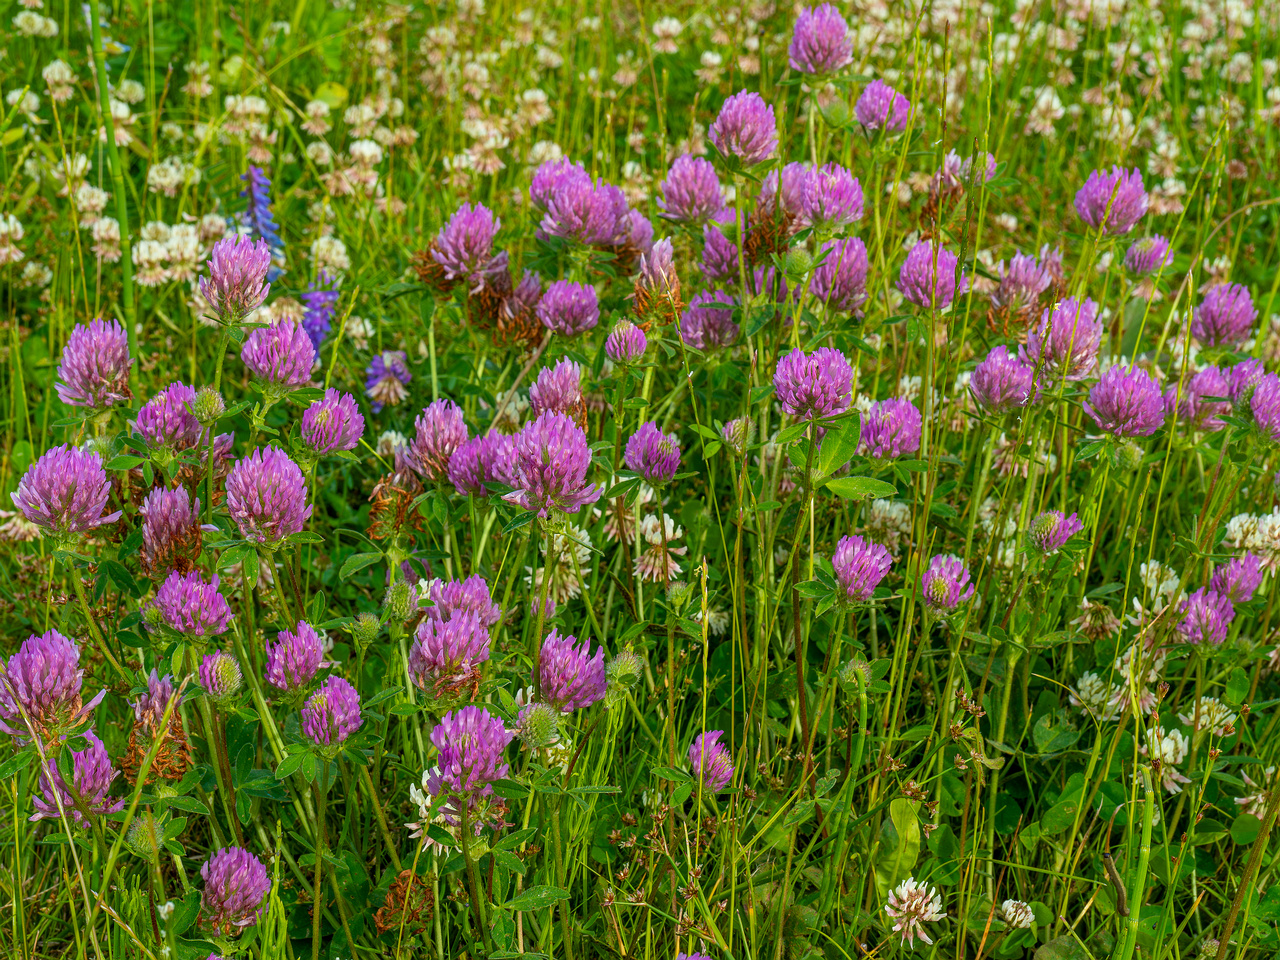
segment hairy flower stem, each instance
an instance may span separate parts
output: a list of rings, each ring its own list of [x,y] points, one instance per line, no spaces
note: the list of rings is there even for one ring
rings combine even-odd
[[[369,773],[368,767],[362,765],[360,769],[361,781],[373,805],[379,828],[394,868],[398,872],[402,869],[399,857],[391,837],[387,820],[376,790]]]
[[[1002,745],[1005,738],[1012,691],[1014,686],[1014,674],[1023,650],[1006,643],[1004,688],[1002,694],[1000,712],[996,727],[994,740],[997,745]],[[992,858],[990,864],[992,868],[987,877],[987,897],[994,899],[995,893],[995,840],[996,812],[998,808],[999,795],[1000,767],[990,770],[989,795],[989,808],[986,827],[987,854]]]
[[[485,916],[484,904],[478,879],[475,861],[470,850],[471,826],[468,817],[468,805],[465,800],[461,805],[462,809],[459,835],[465,866],[472,911],[475,923],[484,944],[486,956],[494,951]],[[556,834],[558,843],[558,830]],[[557,845],[557,855],[559,850]]]
[[[317,816],[316,840],[314,845],[315,855],[314,887],[313,892],[312,960],[319,960],[321,949],[320,931],[322,911],[322,890],[325,836],[326,801],[328,766],[327,761],[321,760],[320,782],[315,785]]]
[[[1139,769],[1144,795],[1141,841],[1138,860],[1129,892],[1129,913],[1123,922],[1124,929],[1120,947],[1115,955],[1116,960],[1130,960],[1136,947],[1141,917],[1141,906],[1144,899],[1148,866],[1151,853],[1151,837],[1155,808],[1150,766],[1144,765]],[[1247,878],[1242,877],[1242,890],[1248,885]],[[1225,935],[1221,940],[1224,945],[1227,941]],[[1238,898],[1233,907],[1238,908]],[[1223,955],[1220,946],[1219,957]]]

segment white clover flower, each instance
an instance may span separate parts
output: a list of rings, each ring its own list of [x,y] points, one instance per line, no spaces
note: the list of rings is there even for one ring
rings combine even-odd
[[[404,434],[394,430],[387,430],[380,435],[375,446],[376,451],[380,456],[387,457],[394,455],[396,448],[408,445],[408,439]],[[350,319],[347,326],[350,330]]]
[[[313,241],[310,248],[311,256],[314,264],[318,270],[323,270],[331,275],[341,274],[350,269],[351,263],[345,244],[338,238],[330,236],[322,236]]]
[[[23,252],[17,248],[16,244],[23,239],[25,232],[22,224],[11,214],[0,214],[0,265],[20,262],[24,256]]]
[[[1176,769],[1176,765],[1184,761],[1189,751],[1189,743],[1185,735],[1175,729],[1165,731],[1162,727],[1149,727],[1146,732],[1146,742],[1142,749],[1143,754],[1160,761],[1160,773],[1164,789],[1171,794],[1181,793],[1184,784],[1192,781]]]
[[[1215,737],[1227,736],[1227,727],[1234,727],[1238,719],[1237,714],[1215,697],[1202,696],[1196,705],[1184,713],[1179,713],[1179,721],[1197,733],[1211,729]]]
[[[358,165],[366,168],[375,166],[383,161],[383,149],[377,142],[367,139],[361,139],[353,142],[348,149],[349,154],[353,162]]]
[[[1010,899],[1003,902],[1001,906],[1001,912],[1007,924],[1014,929],[1030,929],[1034,923],[1034,914],[1030,905],[1024,901]]]
[[[941,896],[935,888],[909,877],[890,893],[884,910],[893,921],[892,931],[909,946],[913,945],[915,937],[919,937],[924,943],[933,944],[932,940],[925,931],[924,924],[944,919],[947,915],[942,908]]]
[[[136,104],[145,99],[145,89],[142,84],[135,80],[128,79],[121,82],[115,89],[114,94],[117,99],[129,104]]]
[[[27,37],[44,38],[52,38],[57,36],[59,32],[59,27],[56,21],[48,17],[43,16],[31,10],[23,10],[13,17],[12,23],[19,33]]]
[[[1120,716],[1124,708],[1124,688],[1104,680],[1096,672],[1085,672],[1078,680],[1075,688],[1071,689],[1069,694],[1070,702],[1087,714],[1092,714],[1101,721],[1113,721]]]
[[[305,152],[310,161],[318,166],[330,166],[333,161],[334,153],[328,143],[322,140],[316,140],[307,144]]]

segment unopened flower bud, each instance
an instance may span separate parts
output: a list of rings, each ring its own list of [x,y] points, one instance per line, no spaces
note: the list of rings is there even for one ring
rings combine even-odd
[[[864,687],[870,683],[872,679],[870,665],[866,659],[859,655],[841,665],[837,675],[840,683],[856,692],[859,685],[859,676]]]
[[[692,597],[693,589],[686,581],[674,581],[667,586],[667,600],[678,613],[686,606]]]
[[[1117,471],[1127,473],[1136,470],[1141,464],[1144,454],[1141,446],[1134,441],[1130,440],[1122,443],[1114,449],[1112,462]]]
[[[552,745],[559,740],[559,712],[547,703],[531,703],[521,711],[518,720],[517,735],[525,745],[532,749],[541,749]]]
[[[721,431],[721,435],[726,445],[740,458],[745,457],[747,450],[755,435],[755,421],[749,417],[742,417],[730,421],[724,425]]]
[[[356,616],[355,620],[351,627],[351,633],[358,647],[363,650],[368,648],[376,638],[381,628],[381,623],[377,615],[369,612],[362,612]]]
[[[388,588],[384,602],[384,620],[402,623],[409,619],[415,612],[416,598],[414,589],[405,580],[397,580]]]
[[[813,257],[804,247],[795,247],[788,251],[786,258],[786,272],[792,276],[803,276],[809,273],[813,265]]]
[[[132,822],[126,836],[126,844],[133,853],[140,858],[152,863],[157,861],[163,836],[163,828],[151,811],[140,811]]]
[[[619,693],[631,687],[639,678],[643,671],[644,665],[642,659],[632,651],[624,649],[608,662],[606,666],[606,676],[608,684],[609,693],[613,694],[616,689]]]
[[[199,675],[200,684],[213,699],[221,704],[230,702],[240,691],[243,685],[243,678],[240,666],[233,656],[220,650],[205,656],[200,664]]]
[[[192,413],[200,424],[206,426],[217,421],[225,412],[225,402],[218,390],[211,386],[205,386],[198,390],[192,403]]]

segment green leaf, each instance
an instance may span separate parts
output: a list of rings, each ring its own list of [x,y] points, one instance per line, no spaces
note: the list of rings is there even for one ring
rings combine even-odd
[[[34,748],[29,748],[23,750],[7,760],[0,764],[0,780],[7,781],[30,764],[35,758],[36,754]]]
[[[809,422],[801,422],[790,426],[781,431],[775,439],[776,444],[781,446],[789,443],[801,437],[810,426]]]
[[[172,927],[176,934],[182,935],[193,925],[199,912],[201,901],[201,892],[193,890],[184,897],[173,916]]]
[[[119,471],[132,469],[142,465],[146,460],[146,458],[132,455],[122,454],[115,457],[105,465],[104,469],[111,471]]]
[[[1233,821],[1229,832],[1234,843],[1242,846],[1251,845],[1256,839],[1261,829],[1261,820],[1253,814],[1242,814]]]
[[[830,428],[822,440],[817,459],[817,467],[820,476],[829,476],[849,462],[856,452],[860,440],[861,424],[859,415],[855,412],[852,417],[839,426]]]
[[[519,514],[510,521],[504,526],[502,531],[504,535],[510,533],[527,525],[533,520],[536,515],[533,511],[526,511]]]
[[[850,500],[879,499],[894,496],[897,492],[896,488],[891,484],[869,477],[843,477],[831,480],[826,484],[827,488],[837,495]]]
[[[168,804],[171,809],[181,810],[185,812],[208,816],[210,812],[207,806],[199,799],[195,797],[181,796],[177,796],[169,799]]]
[[[882,826],[879,840],[880,848],[875,867],[876,886],[882,900],[886,897],[889,891],[910,876],[918,858],[921,844],[921,833],[919,821],[913,804],[907,799],[899,797],[890,802],[890,818]]]
[[[548,907],[562,900],[568,899],[569,891],[556,887],[543,885],[530,887],[512,899],[503,904],[501,908],[516,911],[533,911]]]
[[[284,780],[293,775],[301,766],[305,757],[309,755],[305,753],[295,753],[286,757],[277,767],[275,773],[277,779]]]
[[[344,561],[339,571],[339,580],[345,580],[359,571],[378,562],[382,559],[382,554],[375,552],[353,554]]]
[[[1247,673],[1240,667],[1236,667],[1230,672],[1226,684],[1225,699],[1231,706],[1240,706],[1248,694],[1250,686],[1250,679]]]
[[[100,562],[100,572],[105,574],[116,586],[121,592],[140,597],[140,591],[134,578],[127,568],[117,560],[105,559]]]
[[[677,768],[662,766],[652,767],[652,773],[659,778],[679,782],[689,781],[691,778],[688,773]]]
[[[251,544],[241,542],[223,551],[217,562],[217,569],[222,570],[244,562],[250,554],[256,556],[256,548]]]
[[[496,794],[504,799],[513,800],[523,799],[529,795],[529,789],[524,785],[508,779],[492,781],[492,786]]]
[[[496,862],[510,871],[517,874],[523,875],[526,869],[524,863],[515,854],[508,850],[500,849],[496,849],[492,851]]]

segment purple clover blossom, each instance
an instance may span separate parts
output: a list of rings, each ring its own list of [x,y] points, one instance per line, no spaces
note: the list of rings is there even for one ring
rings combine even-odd
[[[704,158],[685,154],[676,158],[669,169],[667,177],[660,185],[661,198],[657,201],[663,217],[676,222],[696,224],[705,222],[725,208],[720,182],[712,163]]]
[[[191,408],[197,396],[195,389],[180,382],[173,382],[150,399],[139,409],[135,422],[135,430],[152,450],[188,450],[200,444],[203,431]]]
[[[853,38],[849,33],[847,24],[835,6],[825,3],[802,11],[797,17],[788,51],[790,67],[805,74],[826,75],[834,73],[849,65],[853,58]]]
[[[618,239],[620,214],[625,215],[626,205],[624,196],[620,205],[614,188],[604,183],[595,186],[585,174],[581,177],[568,176],[559,181],[545,199],[545,213],[540,224],[542,232],[548,236],[581,243],[588,246],[607,245]]]
[[[460,445],[451,456],[447,472],[448,478],[460,495],[488,496],[487,483],[496,482],[509,486],[513,485],[512,461],[514,442],[511,436],[494,431],[485,435],[472,438]]]
[[[751,417],[740,417],[725,423],[721,429],[721,437],[726,446],[740,458],[745,457],[748,448],[754,438],[756,429],[755,422]]]
[[[136,723],[152,738],[160,736],[163,732],[164,717],[171,701],[175,701],[170,715],[171,723],[181,701],[178,700],[172,676],[167,674],[162,679],[153,667],[147,681],[147,689],[132,704]]]
[[[296,463],[280,448],[271,446],[259,449],[234,464],[226,481],[226,505],[229,514],[236,522],[243,538],[273,549],[289,536],[302,531],[314,508],[307,503],[307,487],[305,477]]]
[[[724,736],[724,731],[717,730],[706,732],[695,738],[688,751],[688,760],[694,776],[701,782],[703,789],[717,794],[733,780],[734,770],[729,749],[718,741]]]
[[[212,697],[218,700],[228,700],[240,691],[243,684],[243,677],[240,666],[235,657],[221,650],[217,650],[204,656],[201,661],[198,674],[201,687]]]
[[[408,672],[417,686],[432,696],[455,694],[479,682],[479,665],[490,658],[490,633],[475,614],[467,612],[457,612],[447,620],[427,616],[417,627],[415,640],[408,654]]]
[[[944,309],[950,305],[958,292],[963,293],[968,287],[968,280],[962,273],[957,291],[956,278],[957,256],[934,241],[921,241],[909,252],[901,268],[898,288],[908,302],[925,309]]]
[[[1055,554],[1073,536],[1082,530],[1083,526],[1074,512],[1068,515],[1059,510],[1050,510],[1040,514],[1032,521],[1026,540],[1029,551],[1040,556],[1049,556]]]
[[[841,537],[832,558],[836,580],[843,595],[840,599],[845,603],[858,604],[869,602],[872,598],[874,591],[887,574],[892,564],[892,555],[886,547],[856,535]]]
[[[484,205],[463,203],[438,233],[430,253],[431,257],[442,267],[446,278],[450,280],[466,280],[474,287],[483,286],[482,272],[492,258],[493,243],[502,223]]]
[[[563,713],[584,709],[604,698],[604,693],[608,686],[604,676],[604,646],[595,646],[595,657],[591,657],[591,640],[584,640],[580,645],[575,636],[561,636],[553,629],[544,641],[538,660],[538,677],[542,700]]]
[[[921,594],[926,607],[932,611],[946,613],[953,611],[973,596],[974,588],[970,583],[970,574],[962,559],[953,555],[934,555],[921,579]]]
[[[229,628],[232,616],[228,603],[219,591],[220,580],[216,575],[207,583],[197,570],[184,575],[174,570],[161,584],[152,605],[169,628],[189,638],[204,638],[221,634]]]
[[[620,224],[620,245],[638,256],[647,256],[652,250],[654,229],[651,221],[639,211],[633,209],[628,211],[625,218]]]
[[[428,593],[433,606],[427,609],[427,616],[435,619],[446,620],[462,615],[475,616],[484,628],[491,629],[501,621],[501,607],[493,601],[487,582],[483,577],[477,574],[459,581],[432,581]]]
[[[725,210],[712,221],[703,227],[703,253],[700,266],[705,279],[711,283],[736,283],[739,277],[739,254],[737,245],[728,239],[717,224],[726,224],[732,226],[735,222],[733,212]]]
[[[1124,367],[1118,364],[1107,369],[1090,391],[1083,407],[1100,429],[1119,438],[1149,436],[1159,429],[1165,418],[1163,399],[1158,384],[1146,371],[1136,366]]]
[[[450,459],[457,448],[468,439],[468,429],[464,421],[462,409],[449,398],[441,398],[426,406],[415,422],[415,437],[410,441],[408,455],[413,469],[425,480],[436,482],[445,480]]]
[[[289,695],[298,693],[314,679],[324,664],[324,643],[313,626],[306,621],[298,620],[293,631],[283,630],[278,632],[275,644],[266,643],[266,680],[278,690]]]
[[[46,533],[61,538],[88,532],[100,526],[113,523],[121,517],[122,511],[106,513],[111,486],[98,453],[61,445],[49,449],[27,469],[10,497],[26,519]]]
[[[58,365],[56,390],[60,399],[70,406],[86,407],[95,410],[104,410],[129,398],[131,394],[128,382],[130,370],[134,362],[129,356],[127,334],[116,319],[108,322],[99,318],[86,325],[78,324],[69,336]]]
[[[864,211],[863,191],[857,178],[841,165],[830,163],[813,171],[805,178],[800,226],[829,231],[835,231],[861,219]]]
[[[1200,588],[1182,602],[1179,612],[1184,616],[1177,626],[1178,632],[1186,643],[1195,645],[1206,644],[1219,645],[1225,641],[1235,614],[1234,607],[1230,599],[1211,588]]]
[[[1246,603],[1250,601],[1261,584],[1265,574],[1260,556],[1247,552],[1244,556],[1232,559],[1216,567],[1208,588],[1234,603]]]
[[[1052,376],[1056,380],[1078,381],[1091,375],[1097,366],[1104,325],[1097,317],[1097,304],[1089,298],[1081,301],[1069,298],[1044,311],[1038,328],[1029,331],[1026,344],[1020,351],[1020,360]]]
[[[591,285],[562,280],[552,283],[543,294],[535,309],[536,318],[548,329],[564,336],[573,336],[591,329],[598,325],[600,313],[596,291]]]
[[[386,406],[396,406],[405,400],[408,396],[407,386],[412,377],[407,364],[407,357],[405,351],[385,351],[373,357],[366,370],[366,395],[372,402],[373,413],[379,413]]]
[[[1173,257],[1169,242],[1166,238],[1160,235],[1154,235],[1136,240],[1127,250],[1124,259],[1124,266],[1133,275],[1139,277],[1147,276],[1171,265]]]
[[[859,123],[868,131],[884,130],[888,133],[900,133],[906,129],[911,107],[909,101],[891,86],[880,80],[875,80],[865,87],[855,106],[855,115]]]
[[[813,420],[829,418],[846,412],[852,404],[853,367],[843,353],[832,347],[821,347],[807,355],[799,348],[779,358],[773,380],[778,401],[784,412],[798,420]]]
[[[88,826],[90,821],[85,814],[100,816],[123,810],[124,799],[110,800],[107,794],[117,773],[103,742],[92,729],[83,734],[89,745],[82,751],[72,751],[72,783],[68,786],[57,765],[51,761],[45,761],[39,780],[40,795],[31,799],[36,811],[29,820],[54,819],[68,815],[78,827]]]
[[[569,183],[575,181],[583,182],[589,187],[591,183],[590,177],[581,165],[563,157],[557,160],[544,162],[534,173],[530,189],[530,197],[534,206],[541,210],[545,211],[551,198]]]
[[[1264,362],[1256,358],[1249,358],[1230,367],[1226,372],[1228,383],[1228,396],[1236,408],[1247,407],[1253,392],[1266,374]]]
[[[738,337],[739,325],[733,321],[735,302],[733,297],[721,291],[700,291],[694,296],[682,314],[680,321],[680,334],[683,341],[694,348],[704,351],[730,346]]]
[[[273,885],[267,870],[258,858],[240,847],[230,846],[217,850],[201,868],[201,876],[205,883],[201,906],[201,919],[210,925],[217,936],[229,936],[257,923],[265,912],[264,902]]]
[[[354,449],[359,443],[364,431],[364,418],[360,413],[355,400],[351,395],[333,388],[328,388],[323,398],[312,403],[302,415],[299,432],[303,444],[318,456]]]
[[[585,482],[591,463],[591,453],[584,431],[572,420],[563,414],[547,411],[526,425],[516,436],[514,447],[515,463],[514,490],[506,499],[545,518],[552,512],[567,514],[577,513],[584,505],[596,502],[602,494],[601,487]]]
[[[301,725],[304,734],[317,745],[332,747],[340,746],[360,728],[362,721],[359,695],[354,686],[341,677],[331,675],[322,682],[319,688],[308,698],[301,711]]]
[[[726,99],[716,119],[712,124],[708,133],[709,140],[723,155],[736,157],[746,166],[757,164],[773,156],[778,146],[774,109],[757,93],[743,90]]]
[[[1230,385],[1227,375],[1216,366],[1206,366],[1189,379],[1182,390],[1182,395],[1180,399],[1178,385],[1170,386],[1165,393],[1166,408],[1197,429],[1214,431],[1222,428],[1225,424],[1221,417],[1231,411],[1231,403],[1227,400],[1210,400],[1205,398],[1214,397],[1229,398]]]
[[[614,326],[605,343],[605,351],[610,360],[619,365],[632,365],[642,359],[647,350],[647,338],[643,329],[626,319],[621,319]]]
[[[1028,312],[1035,306],[1040,296],[1053,284],[1053,273],[1047,266],[1037,261],[1036,257],[1018,252],[1011,258],[1007,267],[1003,260],[997,265],[997,272],[1000,279],[996,288],[991,294],[992,305],[998,309],[1007,309],[1015,316]]]
[[[1249,404],[1254,423],[1258,431],[1273,443],[1280,444],[1280,377],[1273,373],[1268,373],[1261,377],[1250,398]]]
[[[651,251],[640,256],[640,271],[635,284],[635,301],[637,314],[646,320],[666,324],[676,319],[675,313],[679,306],[680,284],[674,261],[674,247],[670,238],[665,238],[653,244]]]
[[[547,412],[562,413],[575,418],[584,408],[585,398],[582,386],[582,368],[575,361],[565,358],[557,362],[554,367],[543,367],[529,392],[530,408],[535,418]]]
[[[501,719],[489,713],[485,708],[470,705],[446,714],[431,733],[430,740],[439,752],[438,764],[427,774],[424,782],[430,795],[436,798],[448,797],[455,801],[445,805],[443,812],[446,821],[455,827],[461,823],[463,810],[474,811],[479,807],[481,799],[493,795],[493,781],[507,778],[510,769],[504,758],[505,750],[515,736]],[[461,800],[466,807],[460,807],[456,800]]]
[[[272,251],[267,242],[237,235],[219,240],[213,247],[209,261],[209,277],[201,277],[199,281],[199,293],[209,302],[217,320],[224,325],[238,324],[250,313],[260,307],[265,301],[270,289],[267,279],[271,267]]]
[[[144,500],[138,512],[143,517],[142,532],[141,563],[144,570],[152,574],[163,574],[177,567],[189,568],[202,545],[202,530],[199,519],[200,498],[192,498],[184,486],[173,490],[162,487],[154,488]]]
[[[303,386],[309,382],[316,359],[316,352],[310,338],[300,322],[286,317],[267,327],[253,329],[247,338],[241,352],[241,358],[251,373],[261,381],[275,388],[287,390]]]
[[[920,448],[923,421],[919,409],[909,400],[892,398],[874,403],[864,417],[860,439],[859,452],[874,459],[883,460],[893,459],[907,453],[916,453]]]
[[[669,483],[679,470],[681,459],[681,452],[676,436],[663,434],[656,424],[645,420],[628,440],[625,448],[624,461],[627,468],[641,475],[649,484],[657,486]]]
[[[1209,289],[1194,313],[1191,325],[1191,334],[1206,346],[1237,346],[1249,337],[1257,318],[1257,311],[1247,288],[1238,284],[1220,284]]]
[[[756,210],[759,220],[778,222],[788,229],[789,233],[799,229],[799,222],[804,215],[806,187],[812,174],[812,168],[806,163],[794,161],[783,166],[780,175],[777,170],[770,171],[764,179],[756,199]]]
[[[977,404],[984,412],[997,415],[1027,406],[1038,398],[1039,390],[1036,384],[1033,369],[1004,345],[992,349],[986,358],[975,367],[969,382],[969,388]]]
[[[339,291],[331,287],[333,282],[324,271],[321,271],[315,283],[310,284],[308,290],[300,294],[305,308],[301,323],[318,355],[321,345],[331,330],[332,322],[340,296]]]
[[[859,237],[828,241],[823,244],[819,259],[811,275],[809,289],[816,299],[826,304],[828,308],[842,312],[860,314],[862,305],[867,301],[866,284],[868,272],[868,259],[864,243]]]
[[[249,199],[249,206],[244,215],[244,220],[256,236],[267,245],[273,255],[283,256],[284,245],[279,233],[279,225],[275,222],[270,206],[271,201],[270,194],[271,180],[267,178],[261,168],[251,164],[241,178],[246,184],[246,188],[240,195]],[[275,280],[269,274],[267,280]]]
[[[0,731],[12,736],[18,744],[25,744],[33,733],[45,745],[57,741],[90,718],[92,711],[104,697],[106,690],[102,690],[86,704],[82,701],[84,672],[80,665],[80,649],[75,643],[54,629],[42,635],[30,635],[0,671]]]
[[[1136,168],[1127,172],[1114,165],[1109,172],[1094,170],[1075,196],[1075,208],[1079,216],[1087,225],[1110,235],[1128,234],[1147,211],[1149,202],[1140,171]]]

